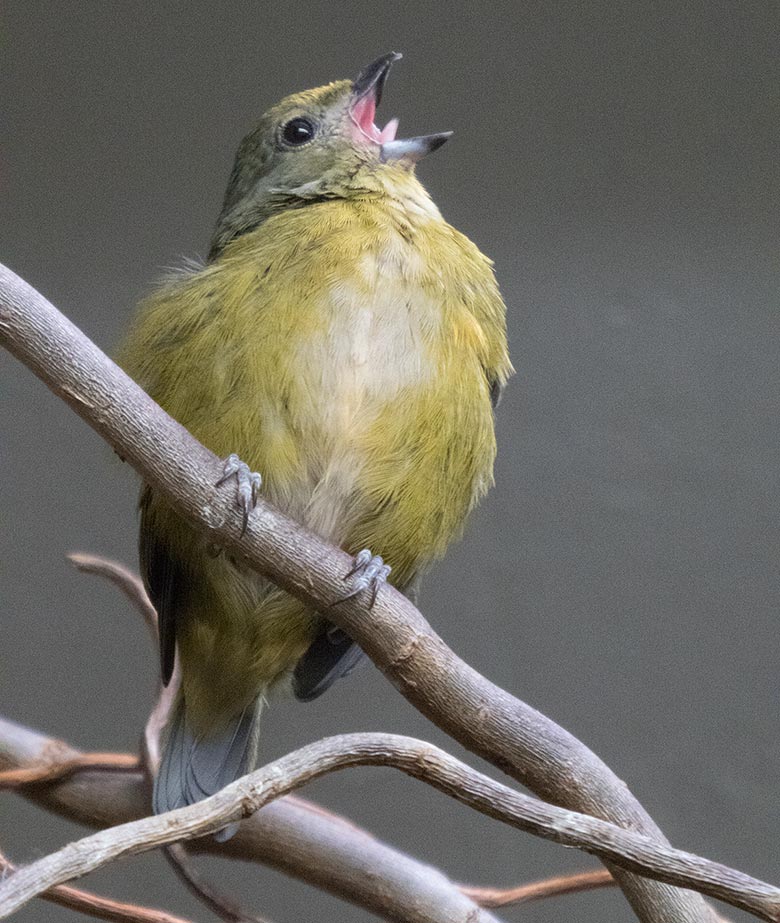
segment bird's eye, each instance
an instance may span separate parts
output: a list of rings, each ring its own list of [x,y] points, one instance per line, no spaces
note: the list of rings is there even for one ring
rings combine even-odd
[[[282,138],[285,143],[292,146],[300,146],[312,140],[316,132],[315,124],[309,119],[304,117],[296,117],[285,124],[282,129]]]

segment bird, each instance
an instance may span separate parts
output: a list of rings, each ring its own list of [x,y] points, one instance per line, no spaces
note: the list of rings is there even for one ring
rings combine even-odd
[[[492,484],[495,453],[494,410],[512,368],[507,351],[506,310],[491,262],[469,239],[447,223],[416,175],[416,163],[446,142],[451,132],[398,139],[396,118],[381,128],[374,122],[389,70],[401,55],[391,51],[364,68],[355,80],[342,80],[289,96],[268,110],[239,146],[206,261],[169,274],[141,304],[118,357],[121,364],[169,414],[226,462],[220,483],[232,481],[246,522],[258,494],[355,558],[345,583],[350,594],[366,593],[368,606],[385,580],[414,600],[421,576],[462,532],[469,513]],[[260,714],[278,690],[309,702],[350,671],[362,654],[352,640],[316,612],[217,547],[175,513],[164,496],[146,485],[140,497],[139,559],[145,586],[158,613],[162,680],[167,685],[178,663],[181,681],[162,739],[162,753],[152,805],[157,814],[202,800],[258,766]]]

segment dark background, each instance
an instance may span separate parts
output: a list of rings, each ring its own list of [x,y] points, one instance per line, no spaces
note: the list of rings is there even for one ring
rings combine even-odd
[[[676,844],[778,881],[778,773],[778,397],[778,6],[776,2],[345,3],[149,3],[5,1],[2,15],[3,131],[1,259],[47,295],[100,345],[113,350],[137,302],[164,267],[205,251],[238,140],[264,109],[289,92],[350,75],[385,50],[402,49],[379,118],[401,115],[402,135],[454,128],[455,138],[420,170],[443,214],[494,258],[507,303],[515,376],[500,407],[497,485],[460,544],[426,582],[422,609],[452,647],[489,677],[550,715],[594,748],[630,786]],[[0,372],[3,503],[0,533],[0,711],[87,749],[134,749],[155,688],[155,657],[140,621],[110,587],[72,571],[63,554],[77,548],[135,562],[136,478],[83,423],[17,362],[1,354]],[[390,771],[364,770],[338,775],[306,791],[463,881],[506,884],[593,865],[591,860],[497,825]],[[337,730],[391,730],[426,737],[462,754],[368,666],[312,705],[285,703],[269,712],[263,731],[267,758]],[[279,922],[366,919],[367,915],[272,872],[211,861],[211,873],[232,882],[248,904]],[[205,919],[157,855],[122,862],[87,881],[91,888]],[[34,859],[82,832],[5,795],[0,812],[0,844],[16,861]],[[504,912],[526,922],[632,920],[620,894],[602,892]],[[19,922],[72,920],[69,913],[36,902],[18,915]]]

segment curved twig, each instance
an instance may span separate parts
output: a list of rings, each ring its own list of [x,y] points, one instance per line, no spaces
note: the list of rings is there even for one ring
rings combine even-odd
[[[268,919],[250,913],[204,878],[194,866],[192,857],[183,843],[172,843],[162,848],[164,855],[174,872],[187,890],[225,923],[269,923]],[[97,555],[72,552],[66,556],[83,573],[104,577],[120,590],[143,619],[153,638],[157,642],[157,613],[140,578],[120,562]],[[165,725],[178,684],[178,671],[167,687],[160,686],[157,700],[146,723],[142,745],[145,767],[150,776],[154,776],[160,757],[160,733]],[[4,774],[0,773],[0,788]]]
[[[481,909],[441,872],[390,847],[353,823],[300,797],[288,796],[271,803],[241,824],[237,834],[225,845],[209,837],[191,842],[190,850],[261,863],[358,906],[392,923],[498,923],[491,912]],[[144,772],[91,771],[85,767],[52,784],[24,787],[18,793],[37,805],[89,827],[105,828],[148,816],[150,794]],[[56,748],[71,755],[78,751],[0,717],[0,768],[36,765]]]
[[[210,883],[198,872],[193,863],[193,859],[183,844],[171,844],[164,848],[164,855],[177,876],[189,891],[225,923],[270,923],[264,918],[250,913]],[[66,556],[81,572],[103,577],[120,589],[131,604],[141,615],[156,643],[158,636],[158,616],[140,578],[119,562],[100,556],[73,552]],[[178,676],[166,687],[160,687],[157,701],[150,715],[145,728],[142,748],[147,770],[152,777],[159,762],[160,734],[166,722],[178,682]]]
[[[226,923],[270,923],[269,919],[248,912],[235,901],[220,891],[202,876],[193,865],[191,856],[182,843],[168,844],[164,851],[166,858],[176,874],[192,894],[213,912],[218,917]]]
[[[157,639],[157,613],[147,594],[140,577],[118,562],[99,556],[78,552],[67,553],[67,557],[80,572],[101,576],[108,580],[120,590],[142,616],[156,643]]]
[[[609,887],[614,887],[616,883],[612,875],[605,868],[589,871],[553,877],[505,889],[461,885],[461,890],[482,907],[496,908],[527,903],[538,900]]]
[[[554,877],[503,889],[480,886],[459,885],[459,890],[481,907],[495,908],[616,885],[613,876],[605,869]],[[171,844],[165,848],[166,855],[179,876],[198,898],[216,914],[229,923],[263,923],[263,918],[248,913],[230,898],[215,890],[194,868],[191,862],[192,857],[181,844]],[[0,771],[0,780],[20,780],[7,788],[21,787],[33,783],[56,782],[73,775],[75,771],[88,769],[92,772],[115,768],[113,762],[104,760],[105,754],[83,754],[77,759],[70,759],[64,763],[27,767],[23,769]],[[359,828],[329,810],[290,795],[287,800],[297,803],[322,816],[328,817],[342,824],[347,824],[358,833],[363,833]],[[116,754],[116,765],[138,770],[138,761],[129,754]],[[14,867],[0,854],[0,871],[15,871]]]
[[[42,899],[96,918],[116,923],[190,923],[192,922],[160,910],[152,909],[104,898],[89,892],[67,886],[60,885],[40,895]],[[16,872],[16,868],[0,851],[0,876]]]
[[[41,762],[33,766],[0,771],[0,790],[11,790],[26,786],[59,780],[83,768],[125,772],[138,770],[141,764],[139,758],[131,754],[119,753],[79,753],[59,759],[53,759],[53,751]]]
[[[102,831],[72,844],[22,869],[0,885],[0,918],[6,917],[42,891],[95,870],[120,857],[211,834],[254,813],[269,802],[329,772],[360,765],[391,766],[438,789],[453,798],[493,818],[563,845],[583,849],[642,875],[704,892],[768,921],[780,921],[780,889],[719,864],[667,846],[595,818],[548,805],[482,775],[435,746],[411,738],[388,734],[347,734],[321,740],[300,749],[235,782],[214,795],[194,805]]]

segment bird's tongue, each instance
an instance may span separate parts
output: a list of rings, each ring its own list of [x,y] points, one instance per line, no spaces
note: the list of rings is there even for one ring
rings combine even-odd
[[[398,119],[393,118],[381,131],[374,122],[376,110],[376,103],[373,94],[369,93],[358,100],[351,109],[351,118],[359,133],[374,143],[381,144],[395,139],[398,126]]]

